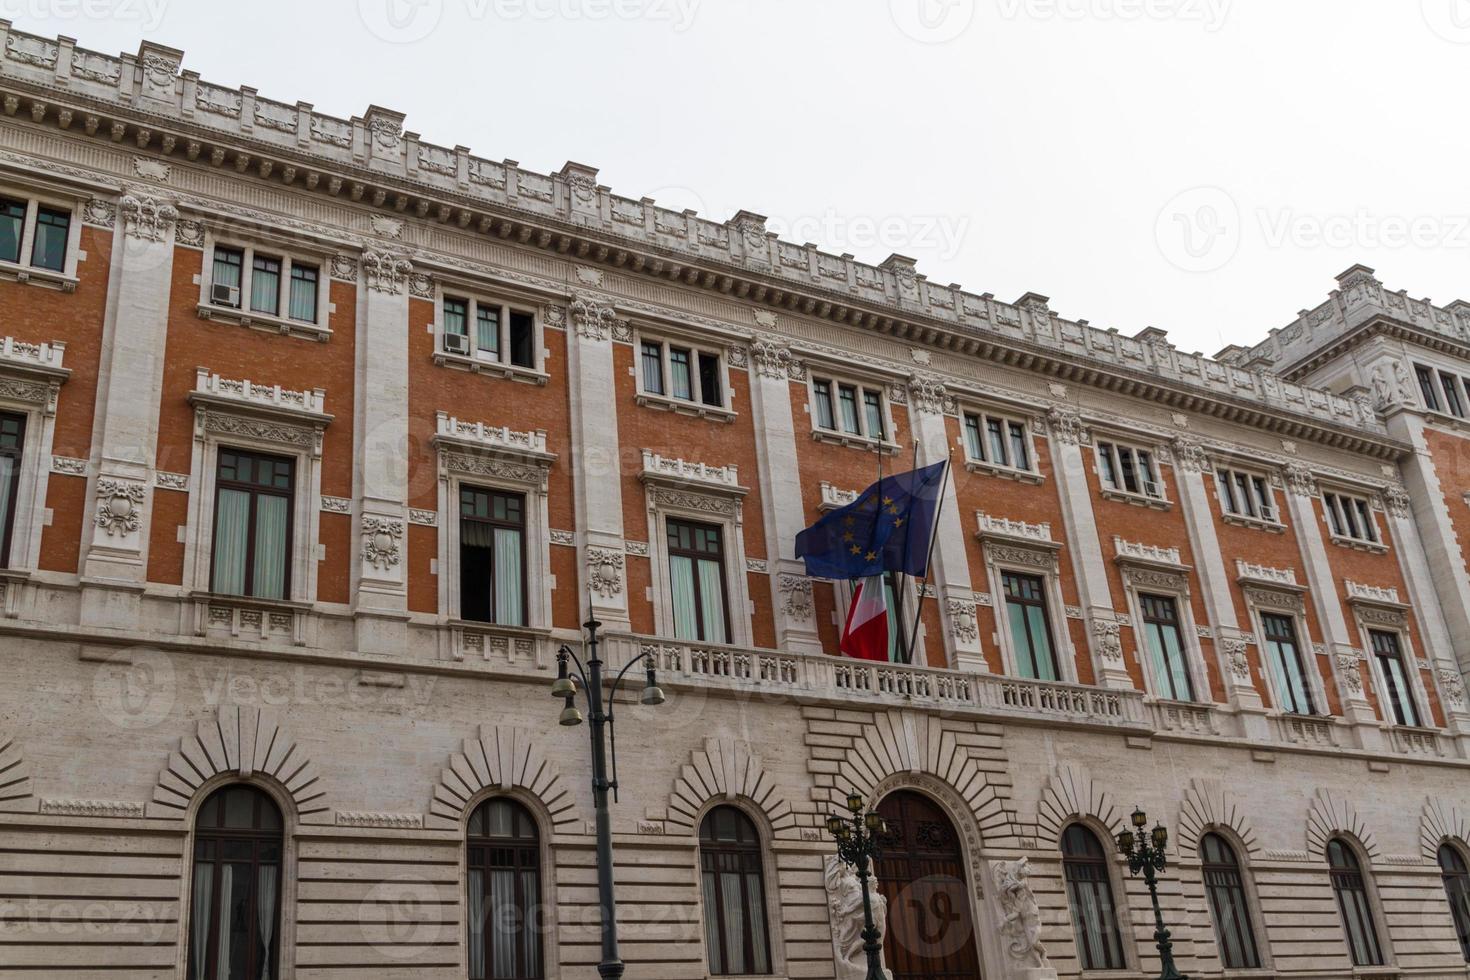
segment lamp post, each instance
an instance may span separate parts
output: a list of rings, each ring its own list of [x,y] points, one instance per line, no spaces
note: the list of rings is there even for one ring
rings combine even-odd
[[[552,696],[565,700],[558,722],[563,726],[576,726],[584,720],[575,703],[578,685],[569,674],[569,665],[574,665],[587,701],[591,746],[592,780],[595,811],[598,888],[602,941],[602,958],[597,971],[602,978],[622,978],[625,967],[619,952],[616,926],[612,852],[607,791],[617,792],[615,735],[613,729],[615,697],[623,678],[634,665],[643,662],[646,670],[646,683],[639,701],[646,705],[663,704],[664,696],[656,681],[655,664],[650,653],[646,653],[632,660],[617,673],[605,698],[603,668],[597,632],[601,625],[594,617],[583,624],[588,633],[586,644],[588,653],[585,663],[565,644],[557,653],[558,675],[552,686]],[[609,753],[612,760],[612,777],[607,776]],[[606,739],[610,733],[612,742],[610,754]]]
[[[1131,874],[1136,876],[1141,870],[1149,890],[1156,926],[1154,935],[1161,958],[1161,972],[1158,980],[1189,980],[1174,965],[1169,929],[1165,927],[1157,891],[1157,872],[1166,869],[1166,848],[1169,832],[1160,824],[1156,823],[1152,831],[1146,835],[1143,830],[1147,823],[1147,815],[1137,807],[1132,815],[1132,825],[1137,831],[1125,829],[1117,835],[1118,850],[1127,858]]]
[[[888,980],[880,964],[879,932],[873,920],[869,888],[870,862],[876,861],[880,855],[877,836],[887,832],[886,820],[873,809],[864,813],[865,803],[861,795],[852,790],[847,796],[847,807],[852,816],[829,815],[825,826],[837,843],[839,859],[854,868],[861,884],[865,927],[862,933],[868,966],[866,980]]]

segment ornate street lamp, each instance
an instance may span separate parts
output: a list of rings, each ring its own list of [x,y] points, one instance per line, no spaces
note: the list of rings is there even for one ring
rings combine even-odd
[[[1142,870],[1150,894],[1156,925],[1154,936],[1161,956],[1161,971],[1159,980],[1189,980],[1176,968],[1172,955],[1172,944],[1169,930],[1165,927],[1158,896],[1156,872],[1166,869],[1166,848],[1169,832],[1160,824],[1156,823],[1151,833],[1145,834],[1143,829],[1147,823],[1147,815],[1137,807],[1132,815],[1132,824],[1136,831],[1125,829],[1116,836],[1119,850],[1128,860],[1130,872],[1135,876]]]
[[[866,980],[888,980],[880,964],[879,932],[873,920],[869,888],[870,862],[875,862],[880,856],[877,837],[887,832],[886,820],[873,809],[864,813],[865,803],[859,792],[851,791],[846,800],[851,817],[834,814],[827,816],[826,827],[837,843],[839,859],[854,868],[861,885],[865,927],[862,933],[868,966]]]
[[[558,722],[563,726],[574,726],[582,723],[583,717],[575,702],[578,685],[569,672],[569,666],[574,665],[586,698],[589,716],[592,763],[592,781],[595,809],[597,868],[602,941],[602,959],[597,968],[602,978],[622,978],[625,967],[619,952],[616,926],[612,852],[607,790],[612,789],[615,800],[618,785],[615,736],[613,727],[615,698],[623,678],[634,665],[642,662],[646,670],[646,682],[640,698],[642,705],[660,705],[666,699],[657,684],[654,660],[649,652],[634,658],[618,672],[604,699],[603,662],[599,655],[598,620],[586,621],[588,658],[585,663],[565,644],[557,653],[558,675],[552,686],[552,696],[565,701]],[[612,779],[607,778],[609,749],[604,736],[611,736]]]

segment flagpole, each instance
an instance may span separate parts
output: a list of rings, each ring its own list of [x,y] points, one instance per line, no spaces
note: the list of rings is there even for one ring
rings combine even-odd
[[[906,629],[906,625],[902,622],[904,609],[903,597],[906,589],[908,574],[901,569],[895,583],[895,603],[897,607],[899,636],[902,636]],[[919,443],[918,439],[914,437],[911,470],[912,471],[918,470],[918,457]],[[906,664],[912,664],[912,649],[910,645],[900,651]]]
[[[913,647],[916,642],[925,595],[925,588],[929,579],[935,543],[937,539],[941,513],[952,466],[952,449],[950,449],[950,456],[946,459],[939,498],[931,531],[925,568],[925,574],[920,586],[913,628],[906,654],[910,665],[913,663]]]

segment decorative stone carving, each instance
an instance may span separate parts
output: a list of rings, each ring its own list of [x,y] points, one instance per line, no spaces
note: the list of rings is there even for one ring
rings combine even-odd
[[[943,414],[946,410],[948,402],[948,395],[946,387],[938,378],[924,375],[913,375],[909,382],[910,405],[920,412],[931,414]]]
[[[812,581],[804,576],[789,574],[781,574],[778,581],[778,589],[782,597],[784,612],[790,618],[804,621],[811,618],[813,612]]]
[[[585,339],[600,341],[607,340],[616,319],[613,309],[593,296],[583,294],[576,297],[569,307],[577,333]]]
[[[146,804],[139,802],[86,800],[51,799],[39,799],[39,814],[77,817],[141,819],[145,816]]]
[[[431,276],[421,273],[411,273],[408,278],[408,286],[410,295],[417,298],[429,300],[434,300],[434,281]]]
[[[1250,677],[1250,666],[1246,652],[1248,643],[1245,639],[1237,637],[1222,637],[1219,641],[1220,649],[1225,658],[1231,672],[1235,677],[1248,681]]]
[[[343,514],[350,514],[352,509],[352,501],[346,498],[342,498],[333,496],[322,496],[320,503],[320,509],[325,512]]]
[[[409,522],[415,525],[431,527],[437,526],[437,512],[433,510],[421,509],[409,509]]]
[[[1285,470],[1285,476],[1288,489],[1296,495],[1312,497],[1317,495],[1317,487],[1314,475],[1308,467],[1299,463],[1290,463]]]
[[[143,54],[143,94],[152,99],[159,99],[165,102],[172,102],[174,98],[174,82],[179,76],[179,58],[156,50]]]
[[[374,234],[396,240],[402,237],[403,224],[401,220],[381,215],[372,215],[369,219],[370,226]]]
[[[1400,598],[1397,588],[1374,586],[1347,580],[1345,584],[1347,595],[1350,601],[1355,599],[1367,602],[1375,602],[1393,604],[1400,604]]]
[[[155,486],[160,488],[178,491],[188,491],[190,478],[188,474],[159,471],[155,473]]]
[[[759,376],[779,380],[789,379],[793,358],[789,349],[772,338],[764,336],[755,340],[751,346],[751,354],[756,366]]]
[[[100,479],[97,484],[96,495],[99,502],[94,523],[110,536],[123,535],[139,530],[146,493],[145,487],[140,484],[110,479]]]
[[[1204,448],[1196,441],[1180,437],[1173,440],[1172,444],[1174,461],[1177,468],[1190,472],[1201,472],[1208,469],[1208,460]]]
[[[90,198],[83,207],[82,215],[84,223],[110,229],[115,226],[117,209],[113,202],[98,198]]]
[[[609,599],[623,592],[624,553],[602,548],[588,548],[587,553],[587,560],[590,588],[605,599]]]
[[[146,179],[160,181],[167,181],[171,173],[171,166],[164,162],[145,157],[135,156],[133,160],[133,168],[135,175]]]
[[[978,628],[975,603],[961,599],[950,599],[947,604],[947,608],[951,634],[958,643],[974,643],[978,638]]]
[[[1076,412],[1060,408],[1052,408],[1047,414],[1049,433],[1063,444],[1074,445],[1081,443],[1084,438],[1084,431],[1080,415]]]
[[[1035,897],[1029,885],[1029,859],[1023,857],[1016,861],[996,861],[991,863],[992,876],[1000,903],[1000,931],[1005,940],[1005,952],[1014,970],[1027,971],[1041,971],[1050,967],[1045,948],[1040,941],[1040,914]]]
[[[996,564],[1029,567],[1055,572],[1058,566],[1058,556],[1055,550],[1040,548],[1030,548],[1018,545],[992,543],[986,543],[985,550],[988,560]]]
[[[548,532],[551,545],[570,547],[575,547],[576,543],[575,536],[575,532],[565,530],[553,529]]]
[[[401,543],[404,533],[404,524],[401,520],[365,515],[362,519],[362,538],[363,558],[369,564],[381,570],[386,570],[399,564],[401,560]]]
[[[1123,659],[1123,651],[1121,639],[1121,626],[1118,622],[1093,618],[1091,626],[1093,635],[1097,639],[1100,653],[1105,660],[1120,663]]]
[[[53,455],[52,460],[52,465],[51,469],[53,473],[63,474],[75,476],[86,476],[88,461],[83,459],[59,456]]]
[[[336,254],[331,257],[331,277],[350,282],[357,282],[357,261],[353,256],[340,254]]]
[[[177,222],[175,237],[176,244],[194,247],[202,247],[204,243],[204,226],[200,221],[182,219]]]
[[[374,291],[389,295],[397,295],[402,288],[404,282],[413,270],[412,263],[404,256],[373,250],[363,252],[361,261],[368,288]]]
[[[863,980],[868,976],[863,934],[865,924],[862,885],[855,871],[835,855],[825,857],[824,880],[827,896],[837,980]],[[869,874],[869,899],[872,918],[878,931],[877,941],[881,949],[886,926],[887,901],[878,890],[876,876]]]
[[[625,554],[632,555],[638,557],[648,557],[650,553],[650,547],[648,542],[644,541],[628,540],[624,542],[624,548]]]
[[[1390,484],[1383,490],[1383,499],[1386,510],[1393,516],[1397,518],[1408,518],[1410,514],[1410,507],[1411,499],[1405,487],[1399,484]]]
[[[1466,704],[1466,690],[1463,678],[1457,669],[1450,667],[1440,667],[1438,674],[1440,693],[1452,709],[1463,709]]]
[[[1356,654],[1344,653],[1336,655],[1336,666],[1350,694],[1355,697],[1363,695],[1363,682],[1361,672],[1359,668],[1359,658]]]
[[[167,202],[144,196],[128,194],[121,198],[119,203],[124,220],[125,233],[130,237],[147,241],[164,242],[178,216],[177,208]]]

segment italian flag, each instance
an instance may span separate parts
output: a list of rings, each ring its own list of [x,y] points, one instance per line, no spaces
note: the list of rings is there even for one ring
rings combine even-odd
[[[889,660],[889,620],[884,579],[882,575],[860,578],[854,591],[852,602],[846,620],[839,648],[842,653],[855,658],[885,662]]]

